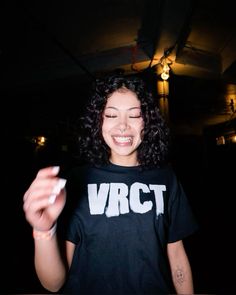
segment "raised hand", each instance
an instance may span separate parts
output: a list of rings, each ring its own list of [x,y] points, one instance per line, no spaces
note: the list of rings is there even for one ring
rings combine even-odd
[[[57,219],[64,207],[66,200],[66,193],[65,188],[66,180],[58,177],[59,167],[55,166],[56,167],[49,167],[39,170],[35,178],[24,195],[23,199],[24,203],[23,205],[23,209],[25,213],[26,220],[30,223],[33,228],[40,231],[47,231],[56,223]]]

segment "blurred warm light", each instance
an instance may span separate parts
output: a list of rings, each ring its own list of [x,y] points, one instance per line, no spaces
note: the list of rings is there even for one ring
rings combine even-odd
[[[163,96],[159,98],[159,105],[160,111],[162,115],[168,123],[169,121],[169,105],[168,98],[164,96]]]
[[[164,80],[167,80],[169,77],[169,73],[168,72],[164,72],[161,74],[161,78]]]
[[[236,135],[233,135],[231,139],[233,143],[236,143]]]
[[[221,136],[216,137],[216,145],[221,146],[219,145],[224,145],[232,143],[235,144],[236,142],[236,134],[233,132],[227,132],[223,135],[219,135]]]
[[[229,113],[234,113],[236,109],[236,85],[234,84],[227,84],[226,87],[225,98],[226,102],[227,110]]]
[[[168,59],[166,57],[162,57],[161,62],[162,70],[161,77],[163,80],[167,80],[169,78],[169,74],[170,68],[168,63],[170,63]]]
[[[43,136],[35,136],[33,139],[34,142],[36,143],[37,147],[42,147],[46,145],[47,138]]]
[[[225,140],[224,136],[218,136],[220,137],[216,137],[216,144],[219,145],[224,145],[225,144]]]
[[[44,136],[41,136],[37,137],[37,144],[41,146],[44,146],[46,142],[46,138]]]
[[[166,80],[159,80],[158,78],[157,83],[157,91],[159,96],[164,96],[164,97],[169,95],[169,82]]]
[[[159,63],[155,66],[156,73],[158,77],[159,77],[163,80],[167,80],[170,76],[170,66],[172,63],[172,62],[167,56],[163,55],[160,59]]]
[[[227,84],[226,87],[226,93],[230,95],[236,95],[236,84]]]

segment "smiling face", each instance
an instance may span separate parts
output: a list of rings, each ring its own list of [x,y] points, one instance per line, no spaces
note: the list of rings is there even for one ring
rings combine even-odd
[[[137,158],[137,149],[140,144],[142,140],[142,131],[144,127],[144,122],[141,113],[140,102],[137,97],[132,91],[126,89],[122,89],[115,92],[108,98],[103,114],[102,134],[105,142],[109,146],[111,150],[111,154],[110,161],[115,164],[119,165],[128,166],[133,166],[138,165]]]

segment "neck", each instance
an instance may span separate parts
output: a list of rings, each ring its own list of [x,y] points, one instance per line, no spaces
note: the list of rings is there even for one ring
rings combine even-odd
[[[116,165],[123,166],[131,167],[134,166],[138,166],[139,164],[138,160],[135,158],[136,159],[121,158],[117,159],[119,158],[115,158],[115,159],[111,157],[110,160],[111,163]]]

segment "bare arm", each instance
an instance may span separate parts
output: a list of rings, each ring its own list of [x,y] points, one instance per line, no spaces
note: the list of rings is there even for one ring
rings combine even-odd
[[[181,240],[173,243],[169,243],[167,247],[167,252],[171,269],[174,286],[176,290],[177,294],[186,294],[184,295],[193,294],[194,292],[193,281],[192,277],[192,273],[190,264],[184,248],[183,242]]]
[[[63,285],[65,281],[68,269],[71,264],[75,247],[74,243],[66,242],[66,257],[62,257],[58,245],[57,238],[56,234],[49,240],[35,240],[35,266],[38,277],[42,285],[47,289],[53,292],[57,292]],[[67,260],[64,259],[67,258]]]
[[[67,270],[67,266],[61,255],[59,247],[57,240],[57,236],[56,234],[49,240],[35,240],[35,267],[37,275],[43,287],[50,291],[55,292],[59,290],[65,282]]]
[[[44,237],[45,232],[49,231],[57,221],[57,219],[64,207],[66,199],[66,192],[64,188],[65,184],[65,180],[58,178],[57,175],[59,170],[58,167],[49,167],[40,170],[28,189],[24,195],[24,203],[23,210],[24,208],[26,218],[36,233],[35,238],[35,266],[36,272],[41,283],[45,288],[53,292],[57,291],[61,288],[65,281],[67,272],[71,262],[74,250],[74,247],[72,243],[67,244],[66,249],[60,249],[56,232],[48,238]]]

